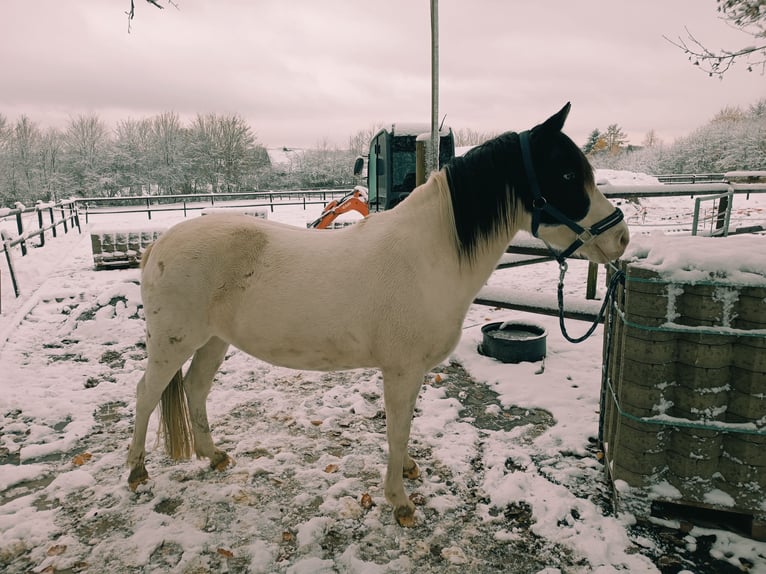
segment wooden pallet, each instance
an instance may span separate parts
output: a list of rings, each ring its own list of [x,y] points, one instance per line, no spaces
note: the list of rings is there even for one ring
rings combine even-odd
[[[653,500],[651,506],[651,516],[656,518],[678,520],[683,523],[706,528],[722,529],[740,533],[750,538],[761,541],[766,541],[766,517],[754,515],[750,512],[739,509],[723,509],[708,504],[685,501]]]

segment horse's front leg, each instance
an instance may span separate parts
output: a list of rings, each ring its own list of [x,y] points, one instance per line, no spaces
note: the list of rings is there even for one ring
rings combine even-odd
[[[417,478],[419,471],[417,465],[408,454],[407,449],[415,403],[424,377],[423,372],[391,371],[385,370],[383,374],[384,398],[386,414],[386,427],[389,450],[387,470],[384,489],[387,500],[394,506],[394,516],[401,526],[409,527],[415,525],[414,506],[407,496],[403,482],[403,474],[409,478]]]

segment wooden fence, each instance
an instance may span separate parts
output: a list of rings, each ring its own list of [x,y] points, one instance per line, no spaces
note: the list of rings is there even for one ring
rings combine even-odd
[[[78,233],[81,232],[78,210],[78,200],[73,199],[54,203],[39,203],[33,207],[28,208],[20,207],[3,212],[0,216],[0,224],[10,221],[15,221],[16,233],[14,238],[5,228],[0,227],[0,238],[2,242],[0,250],[5,256],[12,284],[16,298],[20,293],[13,262],[12,248],[19,245],[22,257],[28,254],[29,241],[37,238],[37,247],[44,247],[46,243],[46,233],[50,232],[50,238],[57,238],[60,226],[65,234],[71,229],[77,228]],[[32,223],[30,227],[30,218]]]

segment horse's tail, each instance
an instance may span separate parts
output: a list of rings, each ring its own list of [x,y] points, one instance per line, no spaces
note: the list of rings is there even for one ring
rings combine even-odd
[[[193,449],[193,436],[191,426],[191,419],[183,386],[183,378],[180,368],[173,377],[161,396],[160,409],[160,433],[164,438],[165,449],[172,459],[190,459]]]

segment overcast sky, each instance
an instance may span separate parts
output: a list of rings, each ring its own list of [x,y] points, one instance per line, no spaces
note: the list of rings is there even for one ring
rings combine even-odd
[[[187,122],[197,113],[237,113],[247,120],[264,146],[314,147],[323,141],[345,148],[349,136],[378,122],[430,121],[431,84],[430,13],[429,0],[176,0],[177,9],[161,0],[163,11],[139,0],[129,35],[126,13],[130,0],[2,0],[0,7],[0,112],[13,121],[24,113],[41,126],[65,127],[71,116],[94,113],[112,127],[121,119],[148,117],[164,111],[175,111]],[[683,53],[662,38],[683,35],[685,26],[710,48],[742,48],[753,40],[718,19],[715,0],[440,0],[440,113],[454,129],[469,128],[483,132],[519,131],[541,121],[571,99],[573,106],[566,130],[581,146],[591,131],[617,122],[637,145],[652,128],[667,144],[703,125],[725,106],[747,106],[766,96],[766,76],[737,67],[722,80],[711,78],[690,64]]]

